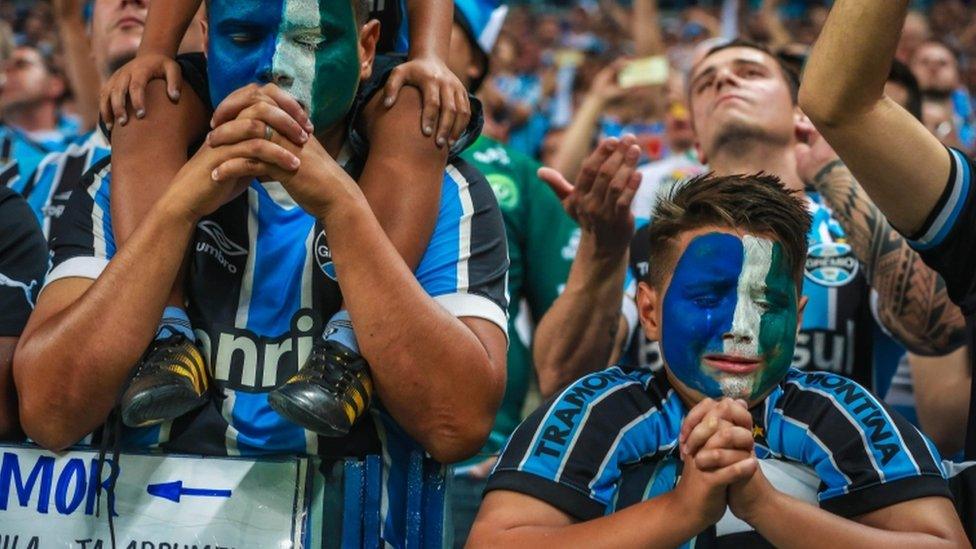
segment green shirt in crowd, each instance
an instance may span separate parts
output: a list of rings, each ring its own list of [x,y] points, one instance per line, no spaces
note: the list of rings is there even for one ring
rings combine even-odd
[[[521,413],[534,372],[531,351],[518,330],[520,306],[524,299],[530,316],[530,326],[540,319],[564,288],[580,237],[578,225],[568,216],[552,190],[536,176],[536,172],[540,165],[533,159],[483,135],[460,156],[483,173],[494,191],[504,218],[511,264],[508,279],[509,303],[509,348],[507,358],[507,379],[505,395],[488,441],[480,454],[459,466],[459,471],[499,452],[521,419]]]

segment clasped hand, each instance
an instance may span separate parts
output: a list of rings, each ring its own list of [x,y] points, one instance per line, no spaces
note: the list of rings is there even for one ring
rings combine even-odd
[[[279,181],[294,200],[311,215],[321,219],[342,193],[351,194],[358,192],[358,187],[309,131],[308,117],[296,99],[273,84],[260,86],[251,84],[230,94],[217,108],[211,121],[212,130],[204,143],[176,177],[184,183],[181,193],[191,214],[198,219],[212,212],[244,191],[253,179]]]
[[[759,468],[754,449],[753,421],[744,401],[725,398],[720,400],[706,399],[697,404],[684,419],[679,438],[680,452],[683,463],[683,473],[676,490],[685,506],[700,516],[710,525],[721,519],[727,507],[740,519],[751,522],[764,498],[773,490]]]

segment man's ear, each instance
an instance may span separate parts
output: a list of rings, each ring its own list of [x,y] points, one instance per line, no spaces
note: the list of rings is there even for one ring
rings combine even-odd
[[[806,306],[808,302],[808,298],[806,295],[802,295],[798,301],[797,320],[797,336],[802,327],[803,321],[803,316]]]
[[[208,19],[205,10],[204,13],[199,19],[199,23],[201,28],[202,38],[204,46],[204,53],[206,56],[209,42],[209,33],[208,35],[209,27]]]
[[[376,52],[376,47],[380,34],[380,24],[378,20],[373,19],[364,24],[360,31],[358,50],[359,50],[360,68],[360,81],[366,81],[371,75]]]
[[[643,329],[644,333],[650,341],[659,341],[661,334],[661,327],[659,321],[659,310],[661,303],[659,292],[652,286],[643,281],[638,284],[637,293],[637,306],[638,316]]]

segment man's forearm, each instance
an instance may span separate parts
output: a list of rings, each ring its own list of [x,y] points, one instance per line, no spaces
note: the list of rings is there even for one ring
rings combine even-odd
[[[15,357],[15,369],[25,427],[30,423],[42,426],[39,434],[27,433],[43,445],[55,447],[70,445],[100,424],[115,404],[117,396],[131,369],[153,337],[171,287],[184,255],[194,224],[168,207],[164,204],[157,205],[88,290],[70,305],[35,326],[28,324]],[[43,293],[37,309],[43,308]]]
[[[908,0],[838,0],[833,5],[828,22],[817,41],[804,70],[803,85],[810,93],[803,93],[802,107],[808,115],[829,121],[852,116],[870,109],[881,99],[893,56],[901,31],[908,4]]]
[[[171,57],[175,57],[185,33],[199,8],[201,0],[178,0],[164,4],[157,4],[155,10],[150,6],[143,38],[139,47],[139,53],[159,53]]]
[[[833,7],[823,31],[806,65],[799,95],[800,106],[839,155],[893,226],[905,235],[919,231],[942,194],[949,176],[952,162],[943,145],[913,116],[884,94],[884,88],[906,10],[907,0],[838,0]]]
[[[66,58],[65,68],[75,100],[75,104],[82,121],[83,127],[87,130],[94,129],[99,119],[98,104],[98,98],[101,81],[92,58],[92,53],[84,23],[79,16],[77,20],[73,19],[58,22],[58,33],[62,43],[62,50]]]
[[[665,50],[663,38],[661,34],[661,27],[657,0],[636,0],[633,5],[633,16],[632,29],[636,55],[640,57],[663,54]]]
[[[765,498],[760,511],[747,522],[774,546],[792,549],[818,549],[824,547],[894,547],[911,549],[958,547],[957,541],[925,532],[894,531],[866,525],[834,514],[820,508],[777,491],[771,497]],[[952,508],[950,503],[947,507],[951,513]]]
[[[345,199],[321,218],[327,234],[345,304],[352,319],[362,354],[369,361],[378,393],[385,406],[401,425],[437,459],[444,462],[461,459],[477,449],[484,440],[469,440],[469,435],[480,439],[488,433],[504,389],[504,362],[504,344],[493,357],[471,329],[440,306],[424,291],[386,236],[362,195]],[[457,444],[450,442],[456,436]]]
[[[469,547],[523,547],[527,548],[550,547],[577,547],[618,549],[623,548],[667,548],[676,547],[692,538],[709,526],[701,520],[699,514],[684,508],[675,493],[672,491],[603,517],[580,523],[560,527],[524,525],[505,529],[493,528],[487,523],[483,525],[476,522],[469,540]]]
[[[408,0],[407,9],[409,22],[410,54],[411,58],[435,56],[445,62],[448,58],[452,23],[453,3],[446,0]]]
[[[564,290],[539,322],[533,340],[533,356],[542,395],[546,398],[585,374],[605,368],[610,360],[620,324],[620,307],[623,296],[624,275],[626,268],[626,252],[615,258],[599,256],[591,233],[584,232]]]
[[[949,299],[943,279],[925,264],[904,238],[894,230],[845,166],[838,160],[824,167],[814,178],[814,184],[832,210],[834,216],[845,230],[848,240],[857,258],[866,268],[871,287],[878,291],[880,320],[909,349],[919,354],[934,355],[947,353],[960,344],[965,330],[965,323],[961,311]]]

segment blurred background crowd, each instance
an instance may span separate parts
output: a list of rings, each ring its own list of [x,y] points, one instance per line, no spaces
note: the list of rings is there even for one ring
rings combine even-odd
[[[683,76],[690,67],[696,46],[725,37],[739,36],[762,44],[799,65],[818,35],[828,12],[827,2],[800,0],[665,0],[653,2],[539,0],[513,4],[491,59],[491,76],[482,92],[487,114],[487,134],[565,173],[575,173],[576,162],[565,137],[572,130],[586,135],[586,150],[594,137],[636,133],[648,162],[686,152],[692,139],[683,98]],[[922,90],[922,109],[925,123],[947,143],[972,152],[976,139],[971,95],[976,88],[976,5],[958,0],[918,1],[906,22],[897,58],[910,67]],[[58,32],[79,2],[66,0],[5,0],[0,6],[0,58],[6,58],[16,45],[35,45],[54,74],[72,77],[69,58],[63,49],[63,35]],[[79,105],[69,81],[61,98],[63,112],[84,125],[91,124],[86,105]],[[619,78],[627,60],[662,55],[667,62],[642,66],[648,80]]]

